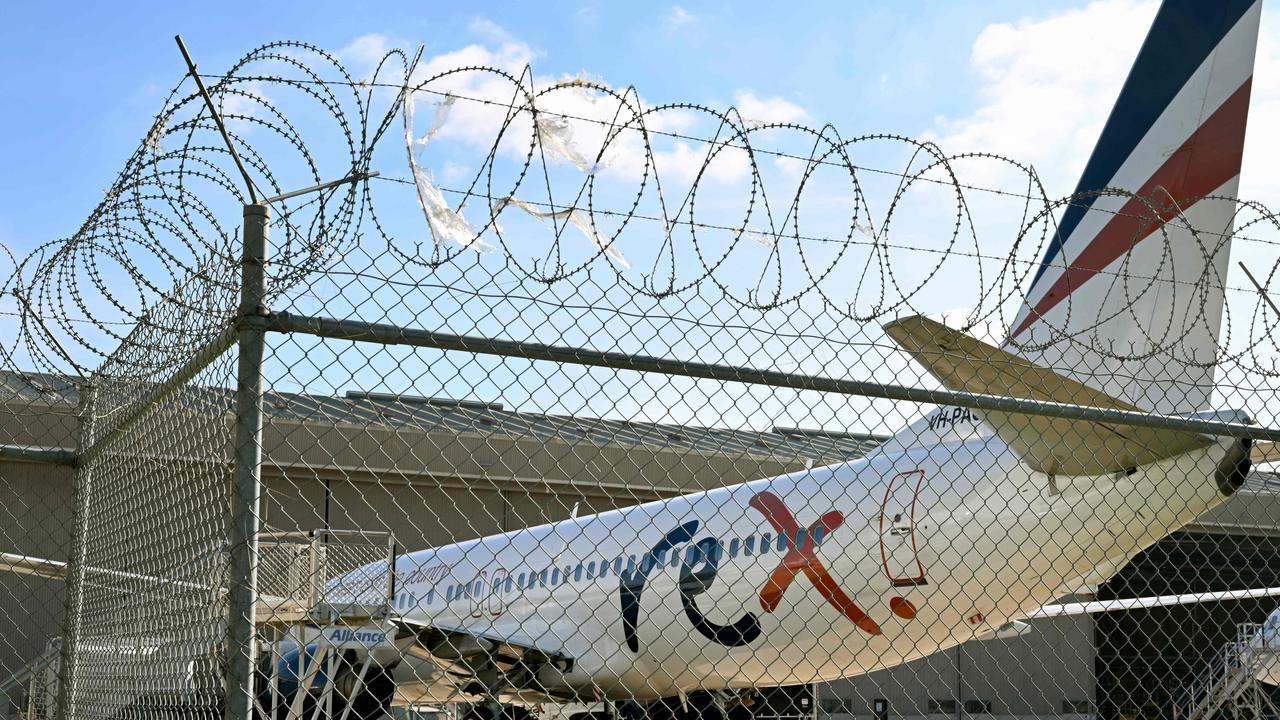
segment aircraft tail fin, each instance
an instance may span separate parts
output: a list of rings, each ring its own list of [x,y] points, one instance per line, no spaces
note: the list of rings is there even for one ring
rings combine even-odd
[[[1004,346],[1020,356],[1095,387],[1134,406],[1166,413],[1188,413],[1206,409],[1212,392],[1234,215],[1262,0],[1165,0],[1158,12],[1051,243],[1035,274]]]
[[[884,325],[885,332],[950,390],[1015,397],[1015,398],[1126,410],[1138,410],[1135,406],[1029,360],[976,339],[923,316],[909,316]],[[1099,475],[1141,466],[1212,444],[1210,439],[1197,433],[1010,413],[982,411],[982,419],[1031,469],[1050,474],[1075,475]]]

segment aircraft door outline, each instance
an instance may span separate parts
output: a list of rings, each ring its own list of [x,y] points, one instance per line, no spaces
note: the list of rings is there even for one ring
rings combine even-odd
[[[499,567],[494,572],[492,581],[486,585],[489,594],[487,605],[489,613],[495,617],[499,616],[504,612],[506,608],[503,596],[503,586],[510,575],[505,568]]]
[[[481,571],[468,585],[468,590],[471,607],[470,617],[475,618],[479,618],[483,616],[485,610],[486,598],[487,593],[491,591],[487,584],[488,571]]]
[[[888,480],[880,510],[880,548],[883,570],[895,587],[925,585],[927,581],[924,568],[919,558],[916,519],[919,495],[925,476],[924,470],[917,469],[898,473]]]

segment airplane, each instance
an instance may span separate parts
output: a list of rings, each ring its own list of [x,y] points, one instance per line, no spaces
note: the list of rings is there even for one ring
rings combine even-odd
[[[257,694],[267,715],[294,720],[319,707],[310,697],[328,687],[341,697],[327,712],[333,720],[373,720],[392,706],[475,699],[466,720],[528,717],[536,702],[609,702],[618,716],[674,720],[748,713],[753,688],[830,681],[907,663],[976,639],[1008,637],[1040,617],[1106,610],[1086,603],[1077,608],[1054,601],[1102,581],[1147,547],[1224,501],[1243,484],[1251,466],[1251,441],[1184,432],[940,406],[859,459],[410,553],[326,580],[324,597],[373,604],[393,578],[389,614],[372,622],[312,626],[262,646]],[[883,326],[886,334],[946,389],[1249,423],[1243,410],[1209,411],[1260,13],[1261,0],[1164,0],[1130,73],[1004,343],[997,347],[921,315],[902,317]],[[1141,352],[1114,353],[1135,343]]]
[[[541,700],[611,700],[650,718],[684,718],[741,708],[750,688],[827,681],[907,663],[976,638],[1008,636],[1049,610],[1068,612],[1054,600],[1105,578],[1141,551],[1231,496],[1251,469],[1251,441],[1179,431],[943,407],[927,413],[862,459],[419,551],[328,580],[326,593],[361,598],[360,588],[382,587],[389,571],[396,577],[391,614],[353,646],[349,628],[330,626],[276,648],[278,674],[295,693],[325,684],[313,656],[322,645],[360,650],[347,664],[347,691],[364,692],[357,718],[394,704],[478,698],[469,718],[519,717],[520,707]],[[1164,0],[1006,339],[998,348],[921,315],[902,317],[884,326],[884,332],[946,389],[1250,423],[1244,411],[1209,411],[1261,5],[1260,1]]]
[[[1255,678],[1269,685],[1280,686],[1280,607],[1278,607],[1267,616],[1258,632],[1249,641],[1248,646],[1249,650],[1258,656],[1256,666]]]

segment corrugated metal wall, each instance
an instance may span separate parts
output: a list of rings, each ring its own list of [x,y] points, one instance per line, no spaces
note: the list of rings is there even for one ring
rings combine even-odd
[[[1178,693],[1199,673],[1222,644],[1235,637],[1237,623],[1263,621],[1276,606],[1274,598],[1223,603],[1211,603],[1110,613],[1098,617],[1096,628],[1097,666],[1100,716],[1104,718],[1169,716]],[[1099,590],[1099,599],[1280,586],[1280,537],[1236,533],[1177,532],[1141,554]],[[1248,504],[1269,506],[1274,512],[1276,500],[1245,497],[1233,501],[1223,514]]]

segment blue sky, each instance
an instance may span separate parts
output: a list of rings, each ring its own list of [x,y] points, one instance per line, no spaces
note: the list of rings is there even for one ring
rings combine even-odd
[[[0,95],[9,109],[0,116],[0,152],[10,165],[0,196],[0,238],[15,246],[72,233],[144,134],[166,93],[185,70],[171,38],[181,32],[203,70],[218,71],[253,46],[273,39],[300,39],[339,51],[361,35],[376,33],[409,43],[425,43],[428,56],[475,44],[492,46],[493,38],[477,20],[487,20],[532,48],[538,73],[556,76],[585,70],[616,85],[636,84],[652,102],[691,100],[726,106],[739,89],[784,98],[806,109],[812,122],[832,122],[844,132],[896,131],[915,135],[930,129],[936,116],[961,116],[981,105],[980,82],[969,61],[974,41],[987,25],[1044,17],[1082,5],[1078,2],[1042,2],[1029,15],[1027,3],[987,0],[976,2],[758,4],[714,3],[411,3],[298,2],[294,3],[19,3],[8,5],[0,32]]]
[[[845,136],[883,132],[934,139],[949,153],[980,151],[1004,153],[1035,166],[1052,197],[1069,194],[1156,8],[1154,0],[1067,0],[1034,3],[988,0],[981,2],[725,4],[556,3],[552,4],[308,3],[222,3],[188,8],[172,3],[65,6],[31,3],[8,7],[0,32],[0,93],[9,109],[0,116],[0,151],[10,164],[0,195],[0,241],[18,254],[76,231],[149,129],[167,94],[186,71],[171,36],[181,33],[204,73],[218,73],[259,43],[283,39],[303,40],[336,52],[358,76],[382,47],[425,45],[425,64],[445,65],[459,59],[517,69],[528,60],[541,80],[585,74],[617,88],[635,84],[647,105],[686,101],[722,107],[737,103],[743,114],[765,121],[795,120],[815,127],[830,122]],[[1280,182],[1268,168],[1280,147],[1264,129],[1280,126],[1280,4],[1273,4],[1264,16],[1241,195],[1275,205]],[[484,132],[453,121],[433,144],[429,161],[447,183],[450,164],[484,146]],[[920,311],[941,312],[966,306],[954,296],[968,278],[953,265],[947,282],[935,282]],[[916,202],[920,226],[897,225],[897,241],[939,242],[927,224],[934,198],[924,193]],[[391,222],[421,232],[422,218],[409,195]],[[994,223],[978,228],[996,257],[1013,234]],[[400,392],[420,381],[427,369],[417,366],[381,388]],[[927,278],[929,266],[899,259],[899,279]],[[779,368],[821,373],[828,370],[819,352],[803,363]],[[997,185],[1004,179],[977,169],[974,181]],[[459,372],[461,386],[446,392],[464,396],[473,375]],[[352,376],[322,378],[338,392]],[[1270,267],[1278,251],[1268,248],[1256,266]],[[481,395],[502,400],[503,388],[496,382]],[[732,182],[714,199],[732,205]],[[315,312],[320,309],[295,297],[298,309]],[[403,144],[393,155],[403,165]],[[395,367],[394,354],[379,359]]]

